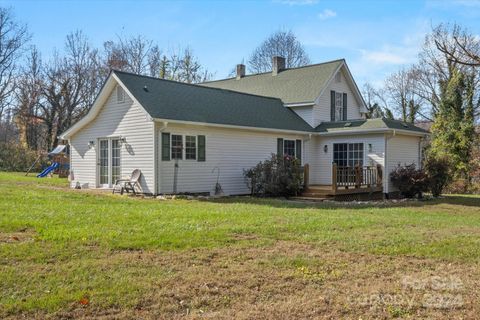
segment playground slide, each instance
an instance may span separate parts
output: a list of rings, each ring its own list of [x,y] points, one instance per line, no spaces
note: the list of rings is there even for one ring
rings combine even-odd
[[[59,167],[59,163],[55,162],[54,161],[51,165],[46,168],[40,173],[37,176],[37,178],[42,178],[46,176],[51,172],[58,168]]]

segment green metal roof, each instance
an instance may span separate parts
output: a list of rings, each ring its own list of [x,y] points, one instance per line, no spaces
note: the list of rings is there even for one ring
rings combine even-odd
[[[357,120],[334,122],[324,122],[315,128],[315,132],[326,133],[337,133],[362,130],[368,131],[369,130],[383,129],[404,130],[411,131],[428,134],[429,132],[412,124],[403,122],[398,120],[392,120],[384,118],[377,118],[375,119],[361,120]]]
[[[300,131],[310,131],[314,129],[294,112],[284,106],[282,101],[276,98],[270,98],[215,88],[210,88],[197,85],[183,83],[117,71],[113,71],[134,97],[146,110],[152,118],[239,126]]]
[[[295,68],[291,68],[283,70],[274,76],[270,72],[251,75],[247,75],[239,79],[233,78],[222,80],[201,83],[202,86],[212,87],[237,91],[263,96],[279,98],[286,104],[291,103],[313,102],[319,95],[335,71],[345,60],[338,60]]]

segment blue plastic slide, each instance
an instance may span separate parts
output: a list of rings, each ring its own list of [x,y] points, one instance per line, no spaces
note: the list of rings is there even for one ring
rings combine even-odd
[[[58,168],[59,167],[59,163],[55,162],[54,161],[51,165],[46,168],[40,173],[37,176],[37,178],[42,178],[46,176],[51,172]]]

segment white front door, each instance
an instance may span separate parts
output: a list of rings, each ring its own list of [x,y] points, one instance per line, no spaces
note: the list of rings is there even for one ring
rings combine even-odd
[[[120,178],[121,168],[120,161],[121,147],[121,143],[119,139],[113,138],[115,139],[110,138],[106,139],[99,139],[98,142],[99,149],[98,158],[98,186],[102,188],[108,188],[112,187],[116,180]]]

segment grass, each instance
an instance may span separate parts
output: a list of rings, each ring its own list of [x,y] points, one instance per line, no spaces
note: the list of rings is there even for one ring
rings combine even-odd
[[[386,203],[357,205],[328,203],[311,205],[272,199],[230,198],[212,201],[142,199],[81,190],[69,190],[64,179],[39,179],[14,173],[0,173],[0,318],[30,317],[51,318],[102,316],[108,318],[140,318],[211,317],[215,318],[330,317],[352,317],[363,314],[367,317],[391,318],[398,317],[466,317],[478,314],[480,302],[478,294],[480,257],[480,198],[476,196],[448,196],[443,199],[420,202]],[[445,308],[425,307],[422,298],[412,305],[376,301],[362,304],[357,298],[366,293],[398,295],[460,294],[463,300],[460,306]],[[448,280],[455,276],[461,279],[463,291],[447,292],[430,287],[420,292],[407,290],[401,280],[407,276],[428,282],[434,275]]]

